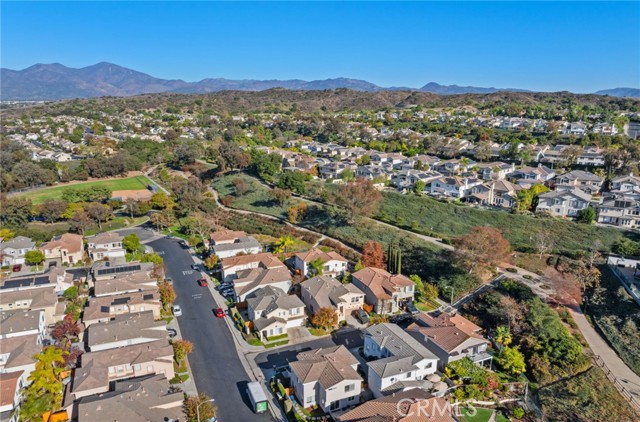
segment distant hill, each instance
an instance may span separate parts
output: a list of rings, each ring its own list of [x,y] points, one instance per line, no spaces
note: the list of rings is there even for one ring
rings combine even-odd
[[[506,91],[517,92],[531,92],[526,90],[511,88],[506,89],[451,85],[443,85],[431,82],[418,89],[407,87],[382,87],[364,80],[343,78],[308,81],[295,79],[291,80],[235,80],[220,78],[209,78],[196,82],[186,82],[182,80],[169,80],[157,78],[144,73],[106,62],[102,62],[85,68],[70,68],[58,63],[50,64],[38,64],[22,70],[0,69],[0,95],[3,100],[53,100],[110,96],[118,97],[157,93],[203,94],[224,91],[262,91],[278,88],[301,91],[331,90],[343,88],[363,92],[408,91],[431,93],[440,95],[487,94]],[[617,88],[612,90],[599,91],[598,94],[634,97],[639,97],[640,90],[629,88]]]
[[[621,87],[617,88],[602,90],[595,92],[595,94],[600,95],[605,95],[621,97],[627,97],[640,98],[640,89],[634,88],[628,88]]]

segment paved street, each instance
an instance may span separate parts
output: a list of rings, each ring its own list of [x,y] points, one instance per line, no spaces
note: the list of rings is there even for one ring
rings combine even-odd
[[[209,289],[196,284],[200,274],[189,267],[193,262],[188,250],[178,243],[179,239],[169,239],[163,238],[149,243],[156,251],[160,252],[165,261],[167,276],[172,278],[177,296],[176,303],[181,306],[183,315],[177,318],[182,337],[194,343],[193,353],[188,357],[198,392],[206,394],[215,399],[218,406],[218,417],[221,422],[270,421],[271,417],[269,413],[257,415],[252,411],[245,391],[247,384],[250,380],[238,356],[232,336],[224,320],[215,318],[212,311],[216,306]]]

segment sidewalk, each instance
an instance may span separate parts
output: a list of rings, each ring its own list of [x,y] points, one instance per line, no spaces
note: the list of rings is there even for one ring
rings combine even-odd
[[[186,361],[189,377],[185,382],[175,385],[180,387],[187,395],[198,395],[197,389],[194,380],[192,371],[189,362],[188,357]],[[175,316],[167,326],[169,328],[175,329],[177,333],[176,339],[182,339],[179,325]]]

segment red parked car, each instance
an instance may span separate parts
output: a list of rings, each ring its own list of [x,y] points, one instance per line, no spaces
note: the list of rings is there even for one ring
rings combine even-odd
[[[208,283],[206,279],[204,278],[200,278],[198,281],[199,285],[203,287],[209,286],[208,285]]]
[[[214,312],[215,316],[219,318],[223,318],[225,316],[224,312],[222,308],[217,308],[213,310],[215,311]]]
[[[22,264],[17,264],[13,266],[12,271],[13,272],[20,272],[22,269]]]

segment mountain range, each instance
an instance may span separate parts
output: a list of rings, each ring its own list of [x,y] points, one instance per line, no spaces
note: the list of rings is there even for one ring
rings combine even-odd
[[[445,85],[431,82],[420,88],[398,87],[382,87],[364,80],[344,78],[339,78],[309,81],[295,79],[291,80],[235,80],[220,78],[209,78],[196,82],[186,82],[182,80],[169,80],[157,78],[144,73],[106,62],[80,68],[70,68],[58,63],[50,64],[37,64],[22,70],[0,69],[0,95],[3,100],[52,100],[109,96],[129,96],[148,93],[172,92],[181,93],[207,93],[231,90],[244,91],[261,91],[273,88],[283,88],[293,90],[325,90],[345,88],[357,91],[375,92],[382,91],[412,91],[427,92],[442,95],[450,95],[471,93],[484,94],[501,91],[522,92],[531,92],[523,89]],[[630,88],[617,88],[595,92],[596,94],[616,96],[640,97],[640,89]]]

